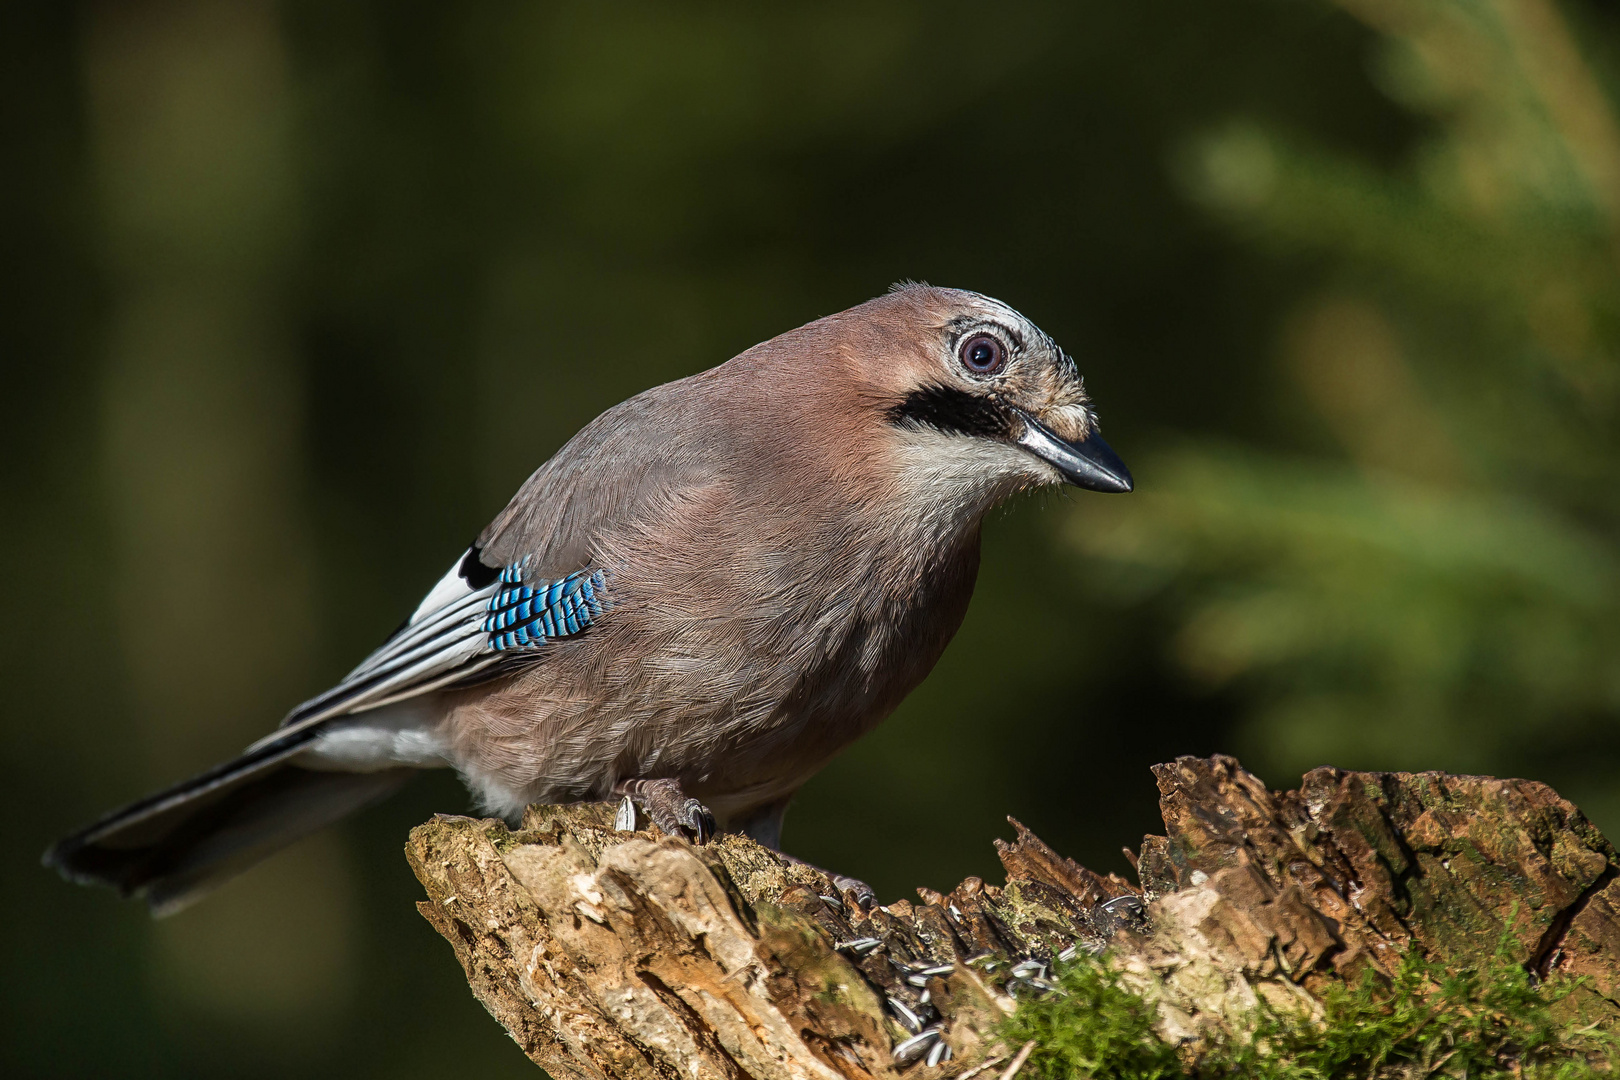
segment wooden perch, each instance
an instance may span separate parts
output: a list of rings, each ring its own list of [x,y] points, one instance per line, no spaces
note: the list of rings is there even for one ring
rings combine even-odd
[[[1127,982],[1157,1004],[1159,1034],[1190,1045],[1240,1027],[1259,1001],[1311,1015],[1323,990],[1369,969],[1390,973],[1410,948],[1457,967],[1490,958],[1507,933],[1514,959],[1544,977],[1555,971],[1591,978],[1566,1006],[1592,1022],[1620,1018],[1620,899],[1616,850],[1570,803],[1539,782],[1461,776],[1313,770],[1293,793],[1273,793],[1229,757],[1156,766],[1166,836],[1146,837],[1136,863],[1141,884],[1093,873],[1053,851],[1017,822],[1014,842],[996,841],[1008,879],[1000,888],[970,877],[947,895],[919,889],[920,898],[861,912],[823,876],[732,835],[701,848],[660,834],[616,832],[612,806],[533,807],[517,832],[495,821],[442,816],[413,830],[406,853],[430,897],[419,909],[453,947],[475,994],[536,1064],[563,1078],[766,1080],[968,1077],[1013,1056],[994,1031],[1020,994],[1042,992],[1053,960],[1103,948]]]

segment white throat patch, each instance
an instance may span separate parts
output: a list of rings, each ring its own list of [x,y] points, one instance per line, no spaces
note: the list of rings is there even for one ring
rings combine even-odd
[[[1040,485],[1062,482],[1056,470],[1020,448],[982,438],[921,428],[904,429],[899,436],[897,480],[903,492],[900,501],[912,522],[927,532],[938,533],[962,528],[982,517],[984,513],[1017,492]]]

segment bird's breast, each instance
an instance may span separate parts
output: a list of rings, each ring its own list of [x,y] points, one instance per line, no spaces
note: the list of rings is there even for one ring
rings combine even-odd
[[[725,751],[705,761],[717,786],[758,782],[761,776],[779,777],[795,787],[844,747],[883,720],[928,674],[960,625],[970,600],[977,569],[978,548],[976,532],[968,542],[938,553],[898,544],[888,551],[877,544],[862,554],[847,551],[835,562],[797,570],[777,568],[795,578],[791,587],[764,587],[757,596],[756,618],[741,618],[733,633],[715,642],[715,655],[735,658],[723,665],[741,692],[713,709],[723,720]]]
[[[451,723],[463,772],[533,801],[605,797],[619,778],[676,776],[699,798],[750,792],[788,794],[848,744],[886,717],[933,667],[965,615],[979,563],[977,525],[949,543],[924,542],[883,522],[849,515],[744,515],[692,501],[681,521],[633,534],[602,558],[609,585],[608,612],[578,639],[563,641],[512,680],[458,697]]]

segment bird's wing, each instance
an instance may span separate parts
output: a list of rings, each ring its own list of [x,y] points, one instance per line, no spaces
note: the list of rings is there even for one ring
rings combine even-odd
[[[646,391],[605,411],[583,429],[532,475],[477,539],[485,561],[498,566],[527,556],[529,575],[555,578],[603,557],[604,540],[646,528],[695,491],[724,479],[742,463],[722,422],[739,405],[725,366]]]
[[[402,627],[333,688],[293,709],[279,730],[260,743],[269,743],[331,718],[375,708],[473,678],[496,664],[537,659],[548,642],[582,633],[604,614],[609,605],[606,570],[587,567],[550,580],[525,580],[525,559],[498,569],[485,566],[475,544],[439,582]]]
[[[604,412],[531,476],[509,504],[427,596],[407,622],[338,685],[294,709],[275,733],[254,746],[264,746],[334,717],[374,708],[493,673],[501,665],[543,661],[546,642],[582,633],[610,607],[611,569],[595,562],[600,538],[646,518],[660,503],[711,480],[716,473],[715,440],[703,438],[707,414],[693,392],[706,382],[702,376],[648,391]]]

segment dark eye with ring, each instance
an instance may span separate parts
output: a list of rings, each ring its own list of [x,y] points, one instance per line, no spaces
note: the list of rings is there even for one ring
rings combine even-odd
[[[1003,344],[994,336],[987,334],[978,334],[970,337],[963,342],[959,350],[959,356],[962,363],[968,370],[976,374],[991,374],[999,371],[1005,365],[1005,350]]]

